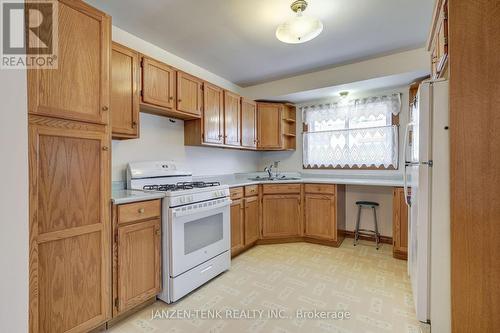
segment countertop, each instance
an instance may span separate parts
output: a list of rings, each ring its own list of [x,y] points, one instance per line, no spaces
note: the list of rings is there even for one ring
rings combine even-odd
[[[159,192],[148,192],[137,190],[129,190],[121,189],[119,190],[112,190],[112,202],[115,204],[122,204],[135,202],[151,200],[164,198],[166,194]]]
[[[355,185],[378,186],[399,187],[403,187],[403,181],[399,179],[366,178],[358,178],[336,177],[326,177],[316,178],[302,177],[304,178],[293,180],[279,180],[267,181],[265,180],[255,181],[247,179],[238,179],[222,181],[221,183],[230,187],[237,187],[241,186],[261,184],[298,183],[313,183],[336,184]]]

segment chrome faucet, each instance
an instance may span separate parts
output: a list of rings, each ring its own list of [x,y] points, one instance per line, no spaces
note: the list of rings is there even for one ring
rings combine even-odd
[[[276,171],[274,177],[278,177],[278,170],[279,162],[281,161],[274,161],[273,164],[270,165],[264,168],[264,171],[268,173],[268,177],[269,179],[273,179],[273,175],[272,172],[273,168],[273,166]]]

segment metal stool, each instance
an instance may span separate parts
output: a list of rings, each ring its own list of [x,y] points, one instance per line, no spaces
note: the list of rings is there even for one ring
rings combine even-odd
[[[357,201],[355,205],[358,205],[358,212],[355,232],[354,239],[354,246],[356,246],[360,235],[367,236],[375,236],[376,245],[376,249],[379,250],[380,235],[378,231],[378,224],[377,220],[376,209],[380,204],[376,202],[366,201]],[[362,207],[368,207],[373,209],[374,219],[374,230],[362,229],[359,228],[360,224],[360,220]]]

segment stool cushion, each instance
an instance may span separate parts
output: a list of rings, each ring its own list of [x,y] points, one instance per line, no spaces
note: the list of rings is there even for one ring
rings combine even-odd
[[[357,200],[356,205],[369,206],[379,206],[379,203],[370,201],[358,201]]]

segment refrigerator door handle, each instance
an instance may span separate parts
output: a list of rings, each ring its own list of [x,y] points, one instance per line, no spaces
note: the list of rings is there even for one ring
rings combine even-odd
[[[413,163],[409,162],[405,162],[404,168],[403,171],[403,185],[405,202],[407,206],[411,206],[408,195],[409,191],[408,192],[407,171],[407,167]],[[406,125],[404,138],[403,155],[406,161],[408,143],[408,139],[409,129],[414,125],[411,122]]]

